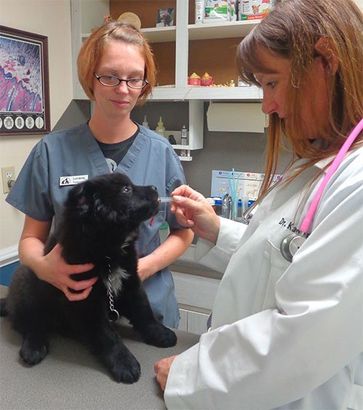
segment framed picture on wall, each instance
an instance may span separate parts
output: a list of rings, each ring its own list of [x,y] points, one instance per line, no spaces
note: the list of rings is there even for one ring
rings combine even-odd
[[[49,96],[48,61],[48,41],[47,37],[0,25],[0,135],[11,135],[47,133],[50,129]]]

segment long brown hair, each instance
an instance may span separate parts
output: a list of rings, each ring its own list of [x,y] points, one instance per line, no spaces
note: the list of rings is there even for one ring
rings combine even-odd
[[[248,83],[258,85],[253,72],[269,72],[274,67],[264,67],[259,58],[258,50],[262,47],[277,56],[289,59],[291,63],[290,88],[286,97],[292,114],[289,126],[274,113],[270,115],[265,170],[265,175],[260,194],[263,195],[267,190],[277,169],[280,148],[286,140],[291,147],[295,158],[306,158],[307,160],[301,171],[319,160],[336,154],[351,130],[363,116],[363,14],[353,0],[284,0],[240,43],[237,52],[237,62],[241,78]],[[336,73],[332,75],[329,99],[329,129],[322,131],[323,148],[311,143],[302,133],[302,121],[299,115],[303,102],[298,88],[306,79],[306,74],[316,55],[316,42],[323,38],[327,39],[330,53],[334,53],[338,66]],[[361,143],[361,139],[356,144]]]
[[[134,26],[116,21],[108,21],[92,33],[85,41],[82,46],[77,59],[78,74],[79,80],[87,96],[92,100],[94,99],[93,87],[94,81],[94,72],[102,56],[103,50],[106,44],[111,40],[119,41],[139,47],[145,60],[145,72],[144,77],[149,83],[143,88],[137,104],[141,104],[145,101],[155,85],[156,79],[156,69],[153,54],[147,41],[139,30],[134,27]]]

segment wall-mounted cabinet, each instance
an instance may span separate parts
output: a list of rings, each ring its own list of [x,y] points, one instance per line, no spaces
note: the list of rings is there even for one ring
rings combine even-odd
[[[235,60],[236,47],[242,38],[254,27],[259,24],[257,20],[220,23],[194,24],[194,0],[71,0],[73,52],[74,70],[74,99],[82,99],[86,97],[78,82],[76,64],[76,59],[83,40],[87,38],[92,29],[102,24],[105,15],[109,15],[116,20],[123,12],[133,12],[139,16],[142,26],[142,31],[151,44],[154,52],[158,70],[157,79],[158,86],[153,91],[149,101],[189,101],[189,150],[203,148],[204,113],[203,108],[203,101],[233,101],[252,102],[261,101],[262,91],[256,87],[202,87],[188,86],[188,75],[196,71],[201,75],[205,72],[210,73],[218,84],[224,84],[232,80],[237,84],[237,74]],[[168,27],[155,27],[157,12],[161,8],[175,8],[175,25]]]
[[[144,34],[152,44],[158,67],[158,84],[153,93],[151,99],[159,100],[191,100],[195,99],[212,100],[225,100],[256,101],[262,98],[261,91],[256,87],[194,87],[188,86],[188,75],[195,71],[202,74],[206,71],[212,74],[216,83],[223,84],[233,79],[237,84],[237,72],[235,66],[235,53],[237,44],[252,28],[259,24],[258,20],[217,23],[194,24],[194,0],[71,0],[72,14],[72,30],[74,63],[82,41],[87,37],[93,28],[101,24],[105,15],[111,15],[115,20],[121,14],[127,11],[133,12],[139,16]],[[155,27],[157,10],[169,7],[175,8],[175,25],[170,27]],[[84,98],[83,92],[78,85],[77,75],[75,69],[75,98]]]

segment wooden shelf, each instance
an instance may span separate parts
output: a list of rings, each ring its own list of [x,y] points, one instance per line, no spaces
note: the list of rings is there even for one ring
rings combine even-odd
[[[147,28],[141,29],[141,31],[150,43],[159,43],[175,41],[176,37],[176,29],[175,25],[170,27],[165,27]]]
[[[176,101],[181,101],[185,99],[185,97],[187,90],[186,88],[166,87],[155,87],[152,92],[151,96],[149,98],[150,100],[159,101],[167,100]]]
[[[176,28],[175,26],[172,26],[168,27],[163,27],[147,28],[141,29],[141,31],[150,43],[159,43],[170,42],[175,41],[176,37]],[[83,41],[92,33],[81,33],[82,41]]]
[[[247,35],[257,24],[259,24],[260,20],[248,20],[244,21],[214,23],[194,24],[188,24],[189,40],[203,40],[210,39],[227,38],[231,38],[236,37],[241,39]]]
[[[260,20],[251,20],[249,21],[244,21],[215,23],[195,24],[188,25],[189,40],[203,40],[208,39],[229,38],[236,37],[241,39],[249,33],[253,27],[259,24]],[[141,30],[150,43],[165,42],[175,41],[176,37],[176,26],[166,27],[144,28]]]
[[[254,85],[249,87],[187,87],[183,88],[171,87],[155,87],[150,100],[160,101],[165,100],[172,100],[176,101],[189,100],[220,100],[243,101],[261,101],[262,97],[262,90]]]
[[[191,87],[187,88],[187,94],[185,95],[185,99],[196,100],[245,100],[260,101],[262,98],[262,90],[254,85],[249,87]]]

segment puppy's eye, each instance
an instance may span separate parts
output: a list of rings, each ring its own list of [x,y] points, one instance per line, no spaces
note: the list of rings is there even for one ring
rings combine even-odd
[[[132,190],[131,186],[127,185],[125,187],[124,185],[121,189],[121,192],[124,194],[128,194],[132,192]]]

